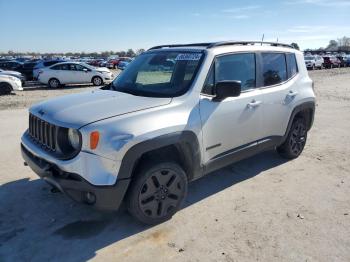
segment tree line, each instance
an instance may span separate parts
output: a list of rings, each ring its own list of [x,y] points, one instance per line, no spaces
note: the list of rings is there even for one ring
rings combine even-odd
[[[343,36],[345,37],[339,38],[336,40],[330,40],[328,45],[324,48],[325,47],[321,47],[317,49],[307,49],[304,51],[311,51],[330,52],[350,52],[350,37],[349,37]]]
[[[10,50],[6,53],[1,53],[0,51],[0,56],[42,56],[55,56],[78,57],[87,57],[98,58],[102,57],[106,58],[110,56],[116,56],[123,57],[125,56],[130,57],[134,57],[144,52],[146,50],[142,48],[135,51],[133,49],[129,49],[126,51],[104,51],[99,53],[97,52],[83,52],[49,53],[27,52],[15,52]],[[317,49],[305,49],[304,51],[337,52],[350,52],[350,37],[343,36],[345,37],[339,38],[336,40],[330,40],[327,47],[321,47]],[[298,43],[290,43],[294,48],[300,50]]]
[[[92,52],[70,52],[52,53],[46,52],[48,53],[30,52],[17,52],[11,51],[11,50],[5,53],[0,52],[0,56],[56,56],[77,57],[89,57],[96,58],[113,56],[126,57],[124,56],[130,57],[134,57],[144,52],[146,50],[141,48],[135,51],[133,49],[129,49],[126,51],[114,51]]]

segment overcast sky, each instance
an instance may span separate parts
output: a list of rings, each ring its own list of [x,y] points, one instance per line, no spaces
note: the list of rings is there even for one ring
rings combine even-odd
[[[82,51],[86,52],[111,50],[115,51],[129,49],[148,48],[154,45],[174,43],[207,42],[227,40],[260,40],[264,32],[265,40],[289,43],[296,42],[303,48],[316,48],[327,45],[330,39],[336,39],[345,35],[350,36],[350,0],[284,0],[278,1],[268,0],[262,1],[244,0],[175,0],[171,1],[163,0],[130,0],[124,1],[106,0],[0,0],[0,21],[1,25],[0,40],[0,52],[11,50],[16,51],[55,52]]]

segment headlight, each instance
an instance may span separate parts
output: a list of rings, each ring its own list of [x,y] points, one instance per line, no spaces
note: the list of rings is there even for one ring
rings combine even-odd
[[[80,139],[80,135],[78,130],[70,128],[68,131],[68,139],[71,146],[76,150],[78,150],[80,147],[80,143],[81,143]]]
[[[9,76],[9,79],[13,81],[17,81],[18,79],[18,78],[11,76]]]

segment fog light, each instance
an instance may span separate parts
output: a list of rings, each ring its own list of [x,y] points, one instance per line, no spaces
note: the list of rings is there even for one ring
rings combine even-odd
[[[95,194],[94,194],[91,192],[86,192],[85,195],[85,199],[88,204],[94,204],[96,202],[96,198]]]

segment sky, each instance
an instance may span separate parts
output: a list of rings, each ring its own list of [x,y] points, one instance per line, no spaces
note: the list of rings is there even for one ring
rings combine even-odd
[[[221,41],[228,40],[260,40],[264,33],[266,41],[277,41],[286,43],[297,42],[302,49],[323,47],[327,46],[330,39],[335,39],[345,36],[350,36],[350,0],[282,0],[278,1],[268,0],[263,1],[245,0],[129,0],[125,1],[109,0],[0,0],[0,52],[14,51],[23,52],[84,52],[119,51],[129,49],[149,48],[155,45],[166,44]]]

